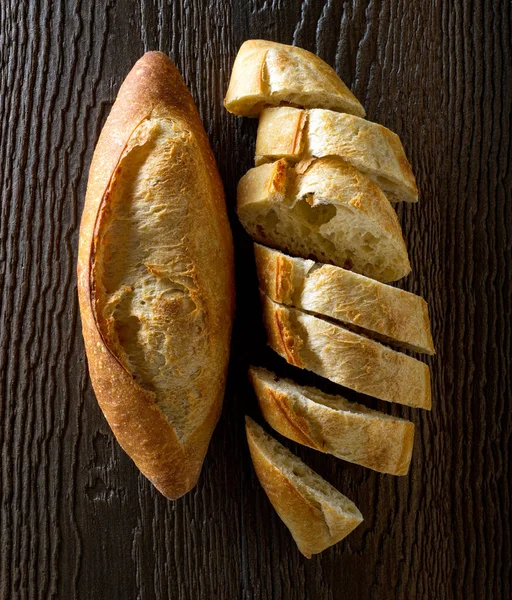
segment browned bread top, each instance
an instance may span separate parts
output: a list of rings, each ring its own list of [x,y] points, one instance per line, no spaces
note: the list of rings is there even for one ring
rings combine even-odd
[[[269,345],[290,364],[313,372],[334,382],[359,392],[384,400],[418,408],[431,409],[430,371],[427,365],[422,362],[336,324],[301,311],[275,303],[267,296],[262,294],[263,319],[266,328]]]
[[[430,328],[427,303],[419,296],[379,282],[354,272],[339,267],[290,256],[256,243],[254,248],[260,289],[276,302],[339,321],[381,341],[419,352],[434,354],[434,346]]]
[[[411,459],[414,437],[414,424],[409,421],[370,409],[360,404],[348,401],[342,397],[326,394],[313,387],[301,386],[290,380],[281,378],[263,368],[250,367],[249,376],[255,390],[260,408],[265,419],[276,431],[297,442],[348,461],[385,473],[396,475],[405,475],[408,471]]]
[[[322,109],[299,109],[291,107],[265,108],[260,117],[256,145],[255,165],[284,158],[297,162],[304,159],[336,156],[351,164],[381,187],[391,201],[418,202],[418,193],[415,178],[400,139],[396,134],[380,124],[371,122],[353,115]]]
[[[220,177],[200,118],[189,91],[171,60],[159,52],[149,52],[136,63],[124,82],[100,136],[91,165],[80,234],[78,284],[83,331],[92,382],[98,401],[120,444],[154,485],[168,498],[177,498],[195,486],[212,432],[220,414],[228,359],[234,300],[233,249]]]
[[[350,91],[333,69],[317,56],[310,52],[301,48],[264,40],[247,40],[240,48],[233,66],[229,85],[224,103],[227,110],[239,116],[257,117],[264,107],[284,104],[309,108],[317,107],[340,111],[364,117],[365,111],[357,99]]]

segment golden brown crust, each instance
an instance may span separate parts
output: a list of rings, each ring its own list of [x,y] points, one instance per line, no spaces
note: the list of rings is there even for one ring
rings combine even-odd
[[[393,417],[346,400],[340,396],[333,396],[323,393],[315,388],[299,385],[290,380],[280,378],[265,369],[250,367],[249,376],[255,390],[260,408],[265,419],[276,431],[290,439],[320,451],[380,472],[396,475],[407,475],[411,459],[414,437],[414,424],[409,421]]]
[[[288,528],[302,554],[309,559],[312,554],[319,553],[343,539],[361,523],[363,519],[361,514],[353,503],[314,473],[301,461],[268,435],[253,421],[246,416],[246,433],[251,456],[257,476],[270,501],[280,517]],[[311,479],[310,473],[327,493],[323,495],[315,493],[313,489],[309,489],[301,483],[301,476],[295,476],[291,470],[286,468],[285,462],[291,463]],[[274,450],[277,446],[279,454]],[[270,448],[271,443],[275,448]]]
[[[430,372],[427,365],[409,356],[391,349],[377,342],[320,318],[275,303],[263,293],[261,295],[264,321],[269,345],[292,365],[309,370],[334,382],[359,392],[387,401],[429,410],[431,406]]]
[[[316,440],[309,421],[305,416],[291,409],[289,396],[278,390],[266,384],[258,375],[257,371],[251,367],[249,371],[249,378],[255,391],[260,409],[264,418],[271,427],[282,435],[301,444],[322,452],[327,452],[325,449],[325,443],[320,443]]]
[[[399,137],[384,126],[351,115],[323,109],[297,109],[292,107],[266,108],[261,114],[257,133],[255,164],[258,165],[284,158],[295,161],[316,157],[338,156],[355,167],[381,187],[391,201],[418,202],[418,193],[415,178]]]
[[[92,383],[99,403],[118,441],[140,469],[164,495],[172,499],[177,498],[188,491],[196,484],[211,435],[220,414],[223,388],[229,354],[229,342],[234,303],[233,249],[224,201],[223,188],[209,144],[192,97],[173,63],[163,53],[149,52],[138,61],[125,80],[103,129],[92,160],[80,233],[78,268],[78,290],[84,338]],[[207,308],[210,333],[215,339],[217,349],[211,376],[216,381],[207,416],[199,427],[181,445],[173,428],[155,403],[155,394],[141,387],[121,363],[115,346],[96,308],[94,266],[100,229],[111,189],[116,183],[117,171],[132,134],[143,121],[150,118],[170,119],[186,129],[197,144],[198,152],[197,160],[205,174],[209,202],[204,219],[212,222],[211,230],[219,247],[215,275],[207,265],[196,265],[206,289],[202,291]]]
[[[247,40],[240,48],[233,66],[224,104],[228,111],[240,116],[257,117],[264,107],[285,104],[296,106],[328,108],[364,117],[365,113],[364,109],[333,69],[317,56],[301,48],[264,40]]]
[[[254,250],[260,287],[273,301],[300,309],[311,313],[325,316],[362,329],[367,334],[381,341],[419,352],[434,354],[434,346],[430,329],[427,303],[420,297],[405,291],[379,282],[359,274],[338,267],[286,255],[276,250],[255,243]]]

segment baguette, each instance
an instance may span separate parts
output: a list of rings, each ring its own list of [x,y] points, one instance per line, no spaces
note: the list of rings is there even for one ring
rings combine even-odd
[[[284,358],[290,364],[313,372],[343,386],[379,399],[418,408],[431,409],[430,375],[428,366],[413,358],[323,319],[310,315],[298,310],[277,304],[262,293],[263,318],[270,347]]]
[[[287,379],[281,379],[266,369],[250,367],[249,376],[255,390],[262,413],[266,421],[277,431],[285,437],[320,451],[383,473],[395,475],[405,475],[408,471],[412,454],[414,435],[414,424],[409,421],[379,412],[346,400],[342,397],[325,394],[316,388],[301,386]]]
[[[401,230],[396,214],[386,197],[376,184],[337,157],[328,157],[288,167],[286,159],[250,169],[239,182],[237,197],[237,213],[246,231],[257,241],[305,258],[313,257],[322,262],[330,262],[385,282],[394,281],[408,274],[411,268]]]
[[[144,474],[164,495],[173,500],[189,491],[197,482],[209,441],[220,414],[224,390],[234,306],[233,248],[221,180],[193,99],[173,63],[163,53],[148,52],[135,65],[124,82],[103,129],[92,160],[80,233],[78,269],[78,288],[84,339],[92,383],[101,409],[121,446]]]
[[[353,272],[334,266],[288,256],[255,243],[254,249],[260,289],[274,301],[314,314],[331,318],[357,329],[370,336],[387,343],[418,352],[434,354],[434,347],[430,327],[427,304],[423,298],[400,289],[383,284]]]
[[[257,135],[255,164],[258,165],[284,158],[295,161],[313,157],[338,156],[354,166],[381,187],[391,202],[415,202],[419,199],[416,182],[399,137],[394,133],[381,125],[367,121],[356,116],[320,109],[303,110],[290,107],[266,108],[261,114]]]
[[[317,56],[301,48],[263,40],[247,40],[240,48],[233,66],[224,104],[228,111],[240,116],[257,117],[264,107],[284,104],[305,107],[318,107],[336,110],[364,117],[365,113],[364,109],[333,69]]]
[[[284,523],[290,531],[301,553],[308,558],[339,542],[355,529],[364,519],[353,502],[348,499],[278,442],[270,436],[250,418],[246,417],[246,432],[252,461],[258,478],[271,503]]]

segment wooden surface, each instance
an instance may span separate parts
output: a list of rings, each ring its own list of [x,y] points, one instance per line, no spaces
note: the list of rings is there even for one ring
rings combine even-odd
[[[429,2],[337,0],[216,0],[36,1],[2,0],[0,7],[0,152],[1,192],[0,259],[0,439],[1,445],[0,598],[119,599],[414,599],[507,599],[511,597],[510,462],[511,423],[512,189],[510,136],[512,97],[511,8],[507,0],[433,0]],[[418,427],[412,469],[408,478],[390,478],[289,443],[308,463],[353,500],[365,515],[365,523],[343,543],[308,562],[299,554],[256,481],[248,457],[242,425],[244,412],[259,416],[245,374],[250,360],[286,369],[264,346],[250,243],[233,214],[236,181],[251,166],[257,122],[228,116],[221,103],[237,48],[248,37],[262,37],[306,47],[331,63],[364,104],[369,117],[400,133],[418,179],[421,203],[399,209],[414,272],[401,285],[428,298],[438,354],[429,361],[433,377],[434,408],[430,414],[369,402],[373,406],[412,418]],[[156,493],[117,446],[96,403],[87,374],[76,296],[77,235],[89,164],[96,139],[121,82],[137,58],[148,49],[161,49],[175,60],[196,99],[224,178],[237,249],[238,316],[226,403],[197,490],[173,504]]]

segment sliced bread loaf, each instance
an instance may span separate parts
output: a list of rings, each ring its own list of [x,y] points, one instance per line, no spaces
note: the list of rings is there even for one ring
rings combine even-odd
[[[246,416],[246,432],[252,460],[257,476],[269,499],[279,516],[290,531],[301,553],[308,558],[339,542],[355,529],[364,519],[353,502],[348,499],[267,433],[251,419]]]
[[[291,364],[311,371],[334,382],[354,390],[383,400],[413,407],[431,409],[430,371],[427,365],[409,356],[391,349],[362,335],[357,334],[331,322],[273,302],[268,296],[262,294],[263,317],[270,346]]]
[[[419,198],[416,182],[399,137],[387,128],[352,115],[321,109],[306,110],[289,107],[267,108],[261,113],[256,144],[256,165],[285,158],[295,161],[313,157],[338,156],[348,162],[375,182],[386,194],[390,201],[416,202]]]
[[[305,107],[321,107],[365,117],[365,111],[359,102],[331,67],[318,57],[310,52],[301,48],[264,40],[247,40],[240,48],[234,63],[224,105],[228,111],[240,116],[257,117],[264,107],[284,104]]]
[[[354,168],[335,156],[289,166],[284,160],[250,169],[239,182],[237,202],[238,217],[247,231],[256,241],[306,258],[314,257],[321,262],[330,262],[385,282],[396,281],[410,272],[409,259],[396,213],[379,187]]]
[[[340,321],[385,342],[419,352],[434,354],[434,347],[430,327],[427,303],[421,297],[397,288],[380,283],[362,275],[334,266],[289,256],[278,251],[255,244],[255,256],[260,288],[267,295],[276,302]]]
[[[265,419],[276,431],[290,439],[347,461],[385,473],[396,475],[405,475],[408,471],[412,454],[414,435],[414,424],[409,421],[379,412],[349,401],[339,396],[328,395],[313,387],[301,386],[287,379],[282,379],[266,369],[251,367],[249,375],[257,396],[260,408]]]

